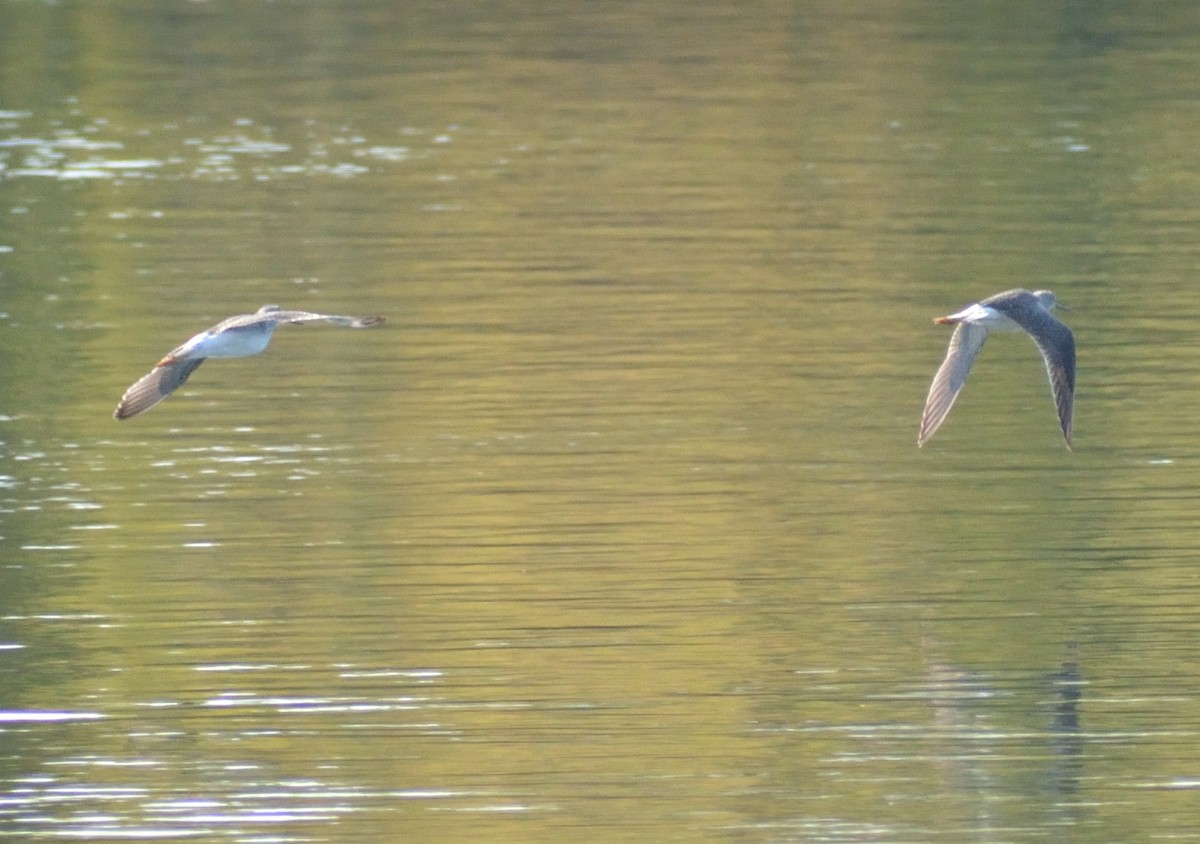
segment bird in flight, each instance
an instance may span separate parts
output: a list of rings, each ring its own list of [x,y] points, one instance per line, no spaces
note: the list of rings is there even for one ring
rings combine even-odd
[[[295,310],[283,310],[277,305],[265,305],[255,313],[233,316],[196,335],[172,351],[156,364],[153,370],[129,387],[122,397],[114,413],[115,419],[122,420],[141,414],[155,406],[183,384],[195,369],[207,358],[232,358],[250,356],[262,352],[268,345],[275,329],[282,323],[326,322],[352,328],[365,328],[383,323],[385,318],[377,316],[358,317],[321,314]]]
[[[1074,337],[1070,329],[1051,314],[1057,303],[1054,294],[1047,290],[1032,291],[1015,289],[994,295],[953,314],[935,319],[936,324],[955,324],[946,357],[934,377],[925,406],[917,446],[923,446],[934,434],[945,420],[965,382],[977,355],[991,331],[1024,331],[1033,339],[1043,357],[1062,431],[1069,451],[1071,447],[1076,354]]]

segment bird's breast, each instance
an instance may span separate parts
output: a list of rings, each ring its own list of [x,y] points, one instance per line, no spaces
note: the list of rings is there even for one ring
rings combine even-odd
[[[269,343],[273,332],[265,327],[246,330],[231,329],[213,334],[205,334],[197,338],[192,348],[193,353],[200,356],[219,358],[230,358],[254,355],[263,351]]]
[[[1021,326],[1001,311],[986,305],[977,303],[957,313],[947,317],[947,321],[968,323],[985,328],[989,331],[1014,332],[1023,330]]]

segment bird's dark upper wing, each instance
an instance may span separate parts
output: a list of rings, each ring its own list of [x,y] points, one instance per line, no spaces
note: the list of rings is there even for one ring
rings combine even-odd
[[[1025,308],[1006,313],[1028,333],[1037,345],[1043,357],[1063,434],[1069,448],[1071,441],[1073,422],[1073,400],[1075,388],[1076,348],[1073,334],[1068,327],[1043,308]]]
[[[202,363],[205,358],[195,358],[176,361],[158,366],[131,386],[122,397],[114,413],[114,417],[119,420],[130,418],[148,410],[160,402],[185,382],[192,372]]]

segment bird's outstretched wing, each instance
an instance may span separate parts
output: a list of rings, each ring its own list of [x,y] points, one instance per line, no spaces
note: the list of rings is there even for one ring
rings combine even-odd
[[[376,316],[357,317],[341,315],[328,315],[302,311],[278,310],[271,313],[272,318],[281,322],[298,323],[322,321],[337,325],[354,328],[364,328],[377,325],[385,321],[384,317]]]
[[[115,419],[122,420],[135,416],[152,408],[184,383],[190,375],[206,358],[184,359],[164,362],[159,365],[128,388],[122,397],[114,413]]]
[[[1020,315],[1016,320],[1034,341],[1042,355],[1051,387],[1062,431],[1068,448],[1070,449],[1073,423],[1073,401],[1075,386],[1076,349],[1073,334],[1069,328],[1044,309]]]
[[[945,420],[965,382],[975,360],[987,337],[988,330],[982,326],[964,322],[957,325],[950,341],[946,357],[934,377],[924,409],[918,440],[919,447],[931,438]]]

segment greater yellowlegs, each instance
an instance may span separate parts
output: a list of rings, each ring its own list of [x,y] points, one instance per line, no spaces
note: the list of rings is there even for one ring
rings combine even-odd
[[[1014,289],[994,295],[953,314],[935,319],[936,324],[956,324],[945,359],[934,377],[925,406],[918,441],[920,447],[933,436],[947,416],[964,384],[976,357],[991,331],[1025,331],[1035,342],[1043,357],[1064,438],[1069,450],[1071,445],[1076,353],[1074,338],[1070,329],[1049,313],[1057,306],[1054,294],[1046,289],[1033,292],[1022,289]]]
[[[116,420],[127,419],[149,410],[182,385],[193,371],[207,358],[234,358],[258,354],[266,348],[275,329],[282,323],[300,323],[320,321],[353,328],[370,327],[383,322],[385,318],[377,316],[358,317],[322,314],[293,310],[283,310],[277,305],[265,305],[253,314],[233,316],[196,335],[175,349],[157,363],[153,370],[133,384],[123,395],[114,413]]]

